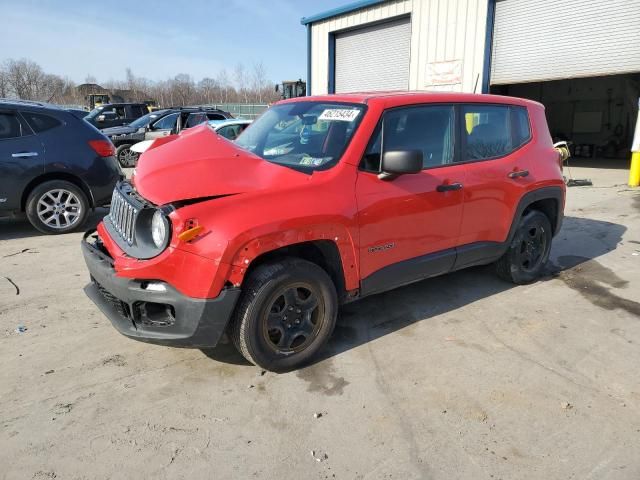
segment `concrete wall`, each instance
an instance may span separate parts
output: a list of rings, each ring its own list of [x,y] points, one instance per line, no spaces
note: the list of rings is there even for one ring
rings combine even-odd
[[[442,90],[472,92],[481,92],[485,43],[488,0],[393,0],[344,14],[312,24],[311,41],[311,94],[327,94],[329,71],[329,33],[353,28],[403,15],[410,14],[412,26],[409,86],[410,90]]]

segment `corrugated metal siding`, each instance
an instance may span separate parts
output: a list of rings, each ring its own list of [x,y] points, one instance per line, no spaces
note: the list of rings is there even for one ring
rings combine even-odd
[[[414,0],[413,20],[411,84],[411,89],[423,89],[472,92],[481,93],[488,0]],[[434,78],[429,72],[448,66],[457,70],[454,78],[460,75],[459,79]]]
[[[311,94],[322,94],[328,92],[329,64],[329,33],[351,28],[411,13],[411,37],[409,77],[409,90],[447,90],[471,92],[481,90],[486,24],[487,0],[392,0],[387,2],[312,24],[312,90]],[[443,74],[434,76],[434,72],[445,72],[451,69],[452,75]]]
[[[640,71],[640,0],[503,0],[496,3],[496,10],[491,75],[491,84],[505,84],[634,72]]]
[[[409,83],[409,71],[411,30],[409,17],[399,20],[386,22],[372,26],[359,28],[335,36],[335,89],[336,93],[379,90],[407,90]]]

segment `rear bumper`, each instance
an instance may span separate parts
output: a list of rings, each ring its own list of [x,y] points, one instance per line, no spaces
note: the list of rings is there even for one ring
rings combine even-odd
[[[90,231],[85,234],[82,243],[83,255],[91,276],[91,283],[85,287],[85,293],[109,319],[117,330],[127,337],[146,342],[170,346],[197,348],[214,347],[222,337],[240,294],[240,290],[233,288],[222,290],[218,297],[213,299],[202,299],[187,297],[165,282],[152,282],[163,291],[152,290],[148,288],[149,282],[144,280],[134,280],[117,276],[111,259],[101,246],[99,239],[91,244],[89,237],[95,231]]]

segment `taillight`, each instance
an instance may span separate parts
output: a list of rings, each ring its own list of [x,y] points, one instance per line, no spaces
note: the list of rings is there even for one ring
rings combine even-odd
[[[93,150],[101,157],[106,157],[115,156],[116,151],[114,145],[110,141],[106,140],[90,140],[88,143]]]

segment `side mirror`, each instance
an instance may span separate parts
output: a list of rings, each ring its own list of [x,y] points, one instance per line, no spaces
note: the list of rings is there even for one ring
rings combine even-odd
[[[382,159],[381,172],[378,177],[383,180],[393,179],[399,175],[408,174],[413,174],[421,172],[423,167],[423,153],[419,150],[397,150],[384,152]]]

